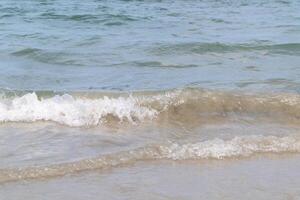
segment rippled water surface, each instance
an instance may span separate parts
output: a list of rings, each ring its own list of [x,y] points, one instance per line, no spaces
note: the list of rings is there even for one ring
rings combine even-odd
[[[300,195],[299,169],[300,135],[300,0],[256,0],[252,1],[234,0],[219,1],[181,0],[18,0],[0,0],[0,199],[97,199],[101,196],[106,199],[297,199]]]
[[[256,88],[298,90],[299,82],[300,24],[299,1],[292,0],[284,1],[244,1],[240,0],[220,1],[158,1],[154,0],[140,1],[121,1],[117,0],[107,1],[66,1],[36,1],[30,0],[12,1],[2,0],[0,6],[0,36],[1,44],[0,49],[1,87],[13,89],[72,90],[129,90],[162,89],[190,86],[229,88]]]

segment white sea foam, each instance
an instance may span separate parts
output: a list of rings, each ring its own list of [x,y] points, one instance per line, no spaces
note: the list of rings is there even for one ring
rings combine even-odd
[[[50,98],[40,99],[38,97],[35,93],[29,93],[21,97],[16,97],[12,100],[4,99],[0,102],[0,122],[16,122],[20,121],[27,122],[32,122],[40,120],[52,121],[71,126],[76,126],[97,125],[109,115],[118,118],[120,121],[127,120],[132,122],[136,120],[143,120],[147,118],[153,119],[157,115],[157,111],[153,109],[140,105],[136,98],[130,97],[123,97],[113,98],[105,97],[97,99],[93,99],[75,98],[70,95],[55,96]]]
[[[206,158],[211,158],[220,159],[229,157],[244,156],[242,157],[249,156],[255,153],[269,153],[292,152],[300,152],[300,140],[294,137],[281,137],[283,138],[272,136],[248,136],[246,137],[236,137],[231,140],[214,139],[198,143],[190,144],[186,144],[180,145],[176,143],[173,143],[169,146],[160,146],[161,157],[176,160],[193,159]]]

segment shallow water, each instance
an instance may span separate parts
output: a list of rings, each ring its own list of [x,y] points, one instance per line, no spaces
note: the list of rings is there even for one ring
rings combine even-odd
[[[188,161],[183,163],[163,161],[164,162],[153,162],[141,163],[107,171],[79,174],[62,178],[56,178],[48,180],[29,181],[25,183],[18,182],[13,184],[9,183],[0,188],[1,193],[5,191],[4,199],[20,199],[24,198],[37,199],[62,199],[66,198],[77,199],[99,199],[99,197],[106,199],[139,199],[143,198],[150,199],[236,199],[273,199],[277,200],[282,199],[296,199],[300,195],[298,186],[299,184],[299,156],[294,155],[286,157],[271,157],[266,156],[248,160],[222,161],[206,161],[194,162]],[[30,191],[30,193],[24,191]]]
[[[279,1],[186,1],[177,0],[157,1],[114,0],[110,1],[44,1],[22,0],[17,2],[2,0],[0,4],[0,193],[0,199],[24,199],[24,195],[30,199],[96,199],[100,196],[107,199],[249,199],[297,199],[300,194],[298,177],[300,142],[300,98],[299,93],[300,67],[300,2],[295,0]]]

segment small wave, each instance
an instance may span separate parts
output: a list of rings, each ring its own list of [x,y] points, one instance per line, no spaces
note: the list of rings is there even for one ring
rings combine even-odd
[[[69,53],[57,51],[50,51],[41,49],[33,48],[25,48],[11,53],[11,55],[17,56],[20,57],[26,57],[39,62],[50,64],[58,64],[67,65],[78,66],[83,65],[77,60],[71,59],[71,54]]]
[[[43,178],[59,176],[92,170],[116,167],[127,164],[133,164],[138,161],[157,160],[165,159],[176,160],[188,160],[211,159],[221,159],[241,157],[246,157],[260,153],[296,153],[300,152],[300,142],[299,138],[288,136],[290,137],[262,136],[245,136],[241,137],[236,137],[230,140],[215,139],[197,143],[180,144],[176,143],[171,143],[159,145],[152,145],[131,150],[122,152],[99,156],[94,158],[86,159],[68,163],[57,164],[48,166],[22,168],[18,169],[4,169],[0,170],[0,182],[16,181],[18,180]]]
[[[224,92],[196,89],[180,89],[161,92],[138,92],[129,94],[121,93],[81,93],[59,94],[43,92],[34,93],[28,93],[19,95],[11,92],[6,92],[0,99],[0,122],[22,122],[51,121],[70,126],[95,126],[103,123],[116,122],[126,122],[135,123],[151,120],[161,121],[165,123],[177,120],[182,120],[186,122],[193,121],[210,116],[217,116],[226,117],[232,114],[241,115],[246,115],[256,117],[264,117],[272,119],[279,119],[291,121],[300,119],[300,96],[296,94],[248,94],[229,92]]]
[[[42,50],[35,48],[24,48],[26,49],[22,49],[18,51],[12,53],[12,55],[19,56],[25,56],[34,54],[39,52]]]
[[[85,14],[71,15],[59,14],[52,12],[48,12],[46,13],[42,13],[40,17],[44,19],[57,20],[69,21],[74,22],[80,22],[96,24],[103,24],[105,25],[115,23],[114,25],[122,25],[126,23],[127,22],[133,21],[137,21],[139,19],[137,18],[129,15],[121,14]]]
[[[244,52],[259,51],[263,51],[265,55],[265,53],[277,54],[300,55],[300,44],[298,43],[271,44],[235,44],[213,43],[207,43],[191,42],[193,43],[171,44],[161,45],[152,49],[151,52],[155,54],[175,54],[173,53],[182,54],[189,54],[191,53],[196,54],[219,53]]]
[[[189,68],[198,67],[198,65],[192,64],[173,64],[169,63],[171,64],[164,63],[157,61],[148,61],[144,62],[134,62],[129,64],[139,67],[147,67],[164,68]]]
[[[47,19],[56,19],[72,21],[88,21],[97,19],[97,16],[95,15],[87,14],[71,15],[58,14],[53,12],[48,12],[41,14],[41,17]]]

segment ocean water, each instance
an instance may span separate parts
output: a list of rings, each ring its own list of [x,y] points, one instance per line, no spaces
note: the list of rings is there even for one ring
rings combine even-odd
[[[0,199],[211,199],[300,199],[300,193],[300,133],[300,0],[214,0],[210,1],[192,0],[23,0],[0,0]]]

